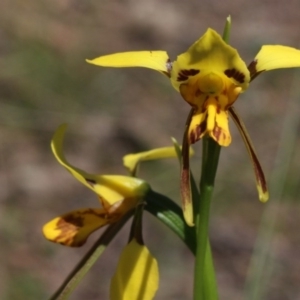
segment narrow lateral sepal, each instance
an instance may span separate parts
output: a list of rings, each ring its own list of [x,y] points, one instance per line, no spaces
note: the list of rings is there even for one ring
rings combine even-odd
[[[269,198],[269,194],[264,174],[258,158],[255,151],[249,135],[244,124],[236,112],[234,108],[235,107],[230,107],[229,112],[236,125],[239,130],[244,142],[251,160],[253,166],[256,179],[256,183],[259,197],[260,202],[266,202]]]

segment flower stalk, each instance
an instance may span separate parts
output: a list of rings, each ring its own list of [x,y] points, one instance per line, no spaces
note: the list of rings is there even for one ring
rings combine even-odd
[[[214,300],[218,299],[217,292],[217,288],[214,271],[213,262],[210,250],[210,246],[208,240],[208,233],[209,221],[210,205],[213,192],[215,176],[216,174],[221,147],[212,139],[206,136],[203,140],[203,144],[202,167],[200,185],[200,198],[198,204],[198,208],[196,208],[196,232],[197,246],[194,276],[194,300],[205,300],[209,299]]]

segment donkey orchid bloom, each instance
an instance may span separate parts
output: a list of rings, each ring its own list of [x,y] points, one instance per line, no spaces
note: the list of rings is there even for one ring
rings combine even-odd
[[[67,213],[52,220],[43,226],[43,234],[48,240],[68,246],[81,246],[86,240],[92,232],[104,226],[118,221],[128,212],[133,209],[145,195],[149,189],[149,185],[145,181],[132,177],[117,175],[93,175],[77,168],[68,163],[63,154],[63,143],[66,127],[66,125],[62,125],[56,131],[51,143],[51,147],[55,157],[60,164],[64,167],[80,182],[96,194],[102,207],[96,208],[84,208]]]
[[[207,134],[221,146],[228,146],[231,142],[231,135],[229,130],[228,117],[232,117],[242,136],[254,167],[259,198],[263,202],[268,200],[268,192],[263,172],[245,127],[233,107],[239,95],[247,89],[251,81],[262,72],[282,68],[300,67],[300,50],[289,47],[277,45],[264,45],[254,59],[248,66],[241,58],[236,49],[227,44],[217,32],[209,28],[204,35],[198,40],[185,52],[178,56],[173,63],[165,51],[143,51],[119,53],[102,56],[86,62],[105,67],[144,67],[156,70],[168,76],[174,88],[181,94],[183,98],[193,109],[187,127],[186,142],[191,145]],[[192,225],[191,199],[187,199],[183,184],[181,190],[185,218],[188,224]],[[183,164],[182,174],[189,172],[188,166]]]

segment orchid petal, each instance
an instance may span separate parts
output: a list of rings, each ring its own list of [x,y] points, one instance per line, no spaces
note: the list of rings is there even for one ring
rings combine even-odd
[[[228,109],[231,116],[239,130],[246,146],[249,155],[254,169],[256,180],[257,188],[259,196],[260,201],[265,202],[269,199],[269,195],[265,178],[262,168],[256,154],[252,143],[249,135],[244,124],[237,114],[234,108],[232,107]]]
[[[52,220],[43,226],[43,233],[45,237],[49,240],[53,242],[59,243],[67,246],[76,247],[83,245],[86,241],[90,234],[99,228],[106,225],[116,221],[120,216],[112,215],[111,216],[103,209],[97,209],[87,208],[74,211],[63,215]]]
[[[189,140],[189,130],[193,115],[194,111],[195,110],[191,109],[186,122],[186,126],[183,139],[182,148],[182,157],[180,177],[180,191],[182,204],[182,208],[185,221],[190,226],[194,226],[193,198],[192,198],[190,166],[189,159],[190,159],[189,154],[190,143]]]
[[[188,137],[189,143],[193,144],[199,140],[207,133],[206,128],[207,122],[206,124],[207,116],[207,111],[202,112],[202,111],[199,110],[193,114],[192,119],[190,123],[188,134]]]
[[[171,158],[176,157],[176,153],[174,147],[161,147],[163,148],[158,148],[147,151],[137,153],[133,154],[128,154],[123,157],[123,163],[126,168],[131,172],[129,173],[134,173],[137,168],[139,163],[142,161],[154,160],[158,159],[167,158]]]
[[[275,69],[286,68],[300,67],[300,50],[290,47],[278,45],[264,45],[261,49],[256,56],[254,62],[255,71],[258,72],[267,71]]]
[[[163,148],[158,148],[147,151],[137,153],[133,154],[128,154],[123,157],[123,163],[125,167],[129,170],[131,174],[135,174],[137,168],[140,162],[145,161],[161,159],[166,158],[171,158],[176,157],[176,152],[174,147],[161,147]],[[195,154],[194,153],[191,147],[190,150],[190,155],[191,155]]]
[[[224,110],[216,108],[214,105],[208,105],[207,116],[207,130],[210,136],[221,146],[229,146],[231,142],[231,135],[229,131],[228,116],[228,112]]]
[[[110,300],[141,300],[139,299],[148,300],[152,300],[154,297],[158,288],[159,280],[159,273],[157,261],[151,254],[145,245],[140,245],[134,238],[122,251],[115,274],[112,279],[110,287]]]
[[[207,100],[206,107],[204,110],[201,106],[193,115],[190,125],[188,135],[190,143],[195,143],[205,135],[207,134],[217,142],[221,146],[229,146],[231,142],[231,135],[229,130],[228,117],[228,112],[220,108],[219,104],[216,100],[212,98]]]
[[[98,58],[90,60],[86,60],[88,63],[104,67],[143,67],[153,69],[158,71],[169,74],[170,62],[167,52],[163,51],[135,51],[133,52],[129,52],[117,53],[98,57]]]
[[[193,204],[192,199],[191,189],[190,182],[190,171],[189,166],[185,165],[184,163],[181,173],[180,187],[181,195],[182,207],[184,218],[188,226],[194,226]]]
[[[63,145],[64,137],[67,125],[63,124],[56,130],[51,143],[51,147],[54,154],[59,163],[63,166],[79,181],[98,195],[101,198],[103,206],[107,205],[112,206],[127,198],[139,198],[143,197],[149,188],[148,184],[144,181],[140,179],[126,176],[116,175],[93,175],[73,166],[67,162],[63,153]]]

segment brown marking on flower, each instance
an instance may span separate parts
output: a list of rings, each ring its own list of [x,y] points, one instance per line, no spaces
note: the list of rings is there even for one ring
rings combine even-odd
[[[233,78],[240,83],[244,83],[245,79],[245,75],[241,72],[237,70],[234,68],[230,69],[228,69],[224,71],[224,74],[229,78]]]
[[[83,225],[84,224],[82,216],[69,215],[59,219],[56,225],[56,226],[55,230],[59,230],[59,234],[54,240],[55,242],[66,245],[72,246],[73,243],[75,239],[75,237],[79,230]],[[76,246],[80,246],[84,243],[83,242],[79,245],[80,244],[76,244]]]
[[[252,61],[248,66],[248,69],[250,73],[250,75],[251,81],[256,78],[259,74],[263,72],[264,71],[260,71],[258,72],[256,68],[257,64],[257,60]]]
[[[85,180],[90,184],[94,184],[92,185],[96,184],[96,181],[93,179],[85,178]]]
[[[84,244],[85,240],[80,241],[76,241],[76,236],[81,228],[84,227],[84,215],[94,215],[100,218],[110,219],[107,213],[100,214],[96,212],[92,209],[87,209],[79,213],[70,214],[60,218],[56,225],[55,230],[59,231],[59,235],[52,241],[65,245],[78,247]]]
[[[180,179],[180,190],[182,202],[183,210],[184,211],[189,203],[191,202],[190,179],[190,165],[189,158],[190,160],[189,150],[190,146],[188,134],[188,129],[190,125],[194,112],[193,108],[189,114],[186,123],[186,128],[184,134],[182,145],[182,161]]]
[[[201,135],[205,132],[206,128],[206,124],[207,116],[206,119],[194,128],[195,129],[191,131],[189,138],[190,143],[193,144],[199,140]]]
[[[171,77],[171,76],[168,72],[164,71],[161,72],[169,78]]]
[[[93,179],[85,178],[86,182],[93,188],[94,186],[97,182]]]
[[[179,75],[178,73],[177,81],[184,81],[188,79],[190,77],[188,76],[193,76],[197,75],[200,71],[201,70],[194,69],[191,69],[187,70],[180,70]]]
[[[204,104],[201,109],[201,113],[202,113],[206,112],[207,108]]]
[[[170,73],[171,75],[172,67],[172,63],[170,59],[168,57],[168,60],[166,62],[166,67],[167,71],[162,71],[164,74],[170,78],[171,77]]]
[[[186,81],[188,78],[188,76],[184,76],[180,74],[179,74],[177,78],[177,81],[180,81],[178,82],[182,81]]]
[[[267,193],[268,190],[266,180],[261,166],[258,158],[256,154],[250,138],[245,127],[245,126],[240,118],[236,112],[233,106],[229,109],[229,112],[234,121],[238,128],[247,146],[252,162],[254,169],[257,182],[260,186],[263,192]]]
[[[220,139],[220,137],[223,132],[222,128],[220,127],[216,124],[213,130],[213,135],[216,139],[218,143]]]
[[[190,179],[190,171],[188,167],[188,169],[184,169],[184,167],[181,172],[181,191],[182,199],[183,211],[187,205],[191,201],[190,198],[190,189],[189,185]]]
[[[254,74],[258,73],[257,72],[257,68],[256,70],[257,63],[257,60],[255,60],[251,62],[248,66],[249,67],[247,67],[250,73],[251,78]]]
[[[250,149],[251,154],[253,161],[254,169],[256,177],[258,180],[262,189],[263,193],[267,193],[268,191],[267,185],[262,168],[259,161],[257,156],[253,149],[251,147]]]
[[[200,71],[201,70],[191,69],[189,70],[181,70],[180,73],[186,76],[193,76],[199,73]]]
[[[224,108],[225,111],[229,109],[232,105],[234,103],[230,103],[225,105],[225,110]]]
[[[182,144],[181,160],[180,185],[180,192],[182,203],[184,217],[188,213],[192,214],[189,218],[193,216],[191,203],[192,201],[191,191],[190,174],[190,161],[189,163],[190,154],[189,131],[192,119],[196,112],[196,108],[192,108],[187,118]],[[193,221],[188,219],[189,224],[192,225]]]

